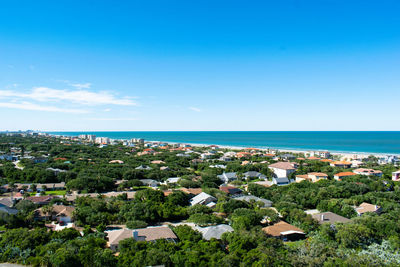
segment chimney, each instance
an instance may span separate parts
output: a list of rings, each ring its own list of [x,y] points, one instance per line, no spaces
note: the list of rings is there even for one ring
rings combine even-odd
[[[137,241],[138,239],[138,231],[134,230],[133,230],[132,234],[134,239]]]
[[[376,204],[375,206],[375,210],[378,210],[378,206]]]
[[[325,221],[323,220],[325,219],[323,214],[321,214],[321,221]]]

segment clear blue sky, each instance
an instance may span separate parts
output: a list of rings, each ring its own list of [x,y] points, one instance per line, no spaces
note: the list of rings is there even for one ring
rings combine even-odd
[[[10,1],[1,1],[0,19],[0,130],[32,129],[51,130],[400,130],[400,1],[357,1],[321,0],[317,1],[186,1]]]

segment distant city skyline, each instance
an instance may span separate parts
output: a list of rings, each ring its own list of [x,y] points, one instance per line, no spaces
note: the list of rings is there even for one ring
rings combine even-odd
[[[400,131],[399,103],[400,91],[400,16],[400,3],[396,1],[293,1],[263,1],[176,1],[172,3],[165,1],[117,1],[96,1],[96,5],[79,1],[58,2],[50,1],[8,1],[2,5],[0,20],[0,131],[32,129],[46,131],[300,131],[380,130]]]

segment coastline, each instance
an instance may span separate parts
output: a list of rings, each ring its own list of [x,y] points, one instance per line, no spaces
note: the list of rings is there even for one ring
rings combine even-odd
[[[163,142],[173,144],[180,143],[195,146],[206,147],[212,145],[217,145],[222,148],[240,150],[245,148],[252,147],[262,150],[266,150],[270,149],[293,153],[307,153],[311,151],[328,151],[333,155],[338,155],[353,158],[357,156],[360,158],[364,158],[370,155],[381,157],[389,155],[393,155],[400,156],[400,153],[397,148],[399,145],[397,141],[393,144],[397,149],[394,151],[387,150],[389,151],[370,152],[367,150],[360,150],[363,148],[368,148],[360,146],[358,151],[356,145],[352,147],[347,144],[351,144],[352,144],[353,139],[346,140],[347,142],[346,146],[350,149],[349,150],[345,150],[329,148],[329,145],[325,146],[322,142],[314,144],[310,142],[306,143],[303,138],[299,140],[299,148],[293,147],[297,145],[293,140],[292,136],[288,143],[289,146],[281,146],[274,140],[275,144],[268,145],[268,141],[264,141],[262,145],[259,138],[254,139],[254,144],[251,144],[251,136],[244,137],[247,138],[246,143],[239,139],[224,139],[225,135],[221,135],[221,131],[217,133],[218,136],[212,135],[212,138],[207,137],[198,142],[184,139],[193,139],[193,134],[189,136],[179,136],[183,132],[169,132],[166,136],[146,136],[147,132],[144,135],[139,132],[110,132],[47,132],[48,134],[57,136],[77,136],[80,134],[94,134],[100,137],[108,137],[115,140],[128,140],[133,137],[143,138],[148,142]],[[382,139],[377,139],[369,141],[379,145],[381,141],[387,146],[385,143],[387,136],[383,135]],[[335,148],[339,148],[342,145],[339,140]],[[243,144],[227,144],[228,142],[235,143],[241,142]],[[231,132],[226,132],[228,136],[232,136]],[[171,133],[176,133],[178,136],[171,135]],[[162,135],[165,132],[158,132]],[[288,140],[284,139],[281,141],[284,142]],[[300,131],[300,135],[305,133]],[[395,138],[394,140],[398,139],[396,134]],[[269,134],[272,132],[267,132],[265,133]],[[178,139],[182,137],[182,141]],[[310,144],[310,148],[306,146]],[[194,133],[199,134],[196,132],[189,132]],[[332,132],[329,132],[332,136]],[[254,133],[259,134],[259,132]]]

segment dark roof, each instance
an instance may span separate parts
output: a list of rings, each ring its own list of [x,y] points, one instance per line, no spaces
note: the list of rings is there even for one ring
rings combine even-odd
[[[345,223],[350,222],[350,219],[343,217],[332,212],[322,212],[324,213],[320,213],[314,214],[312,215],[313,219],[317,220],[320,224],[329,223],[338,223],[336,222]]]

